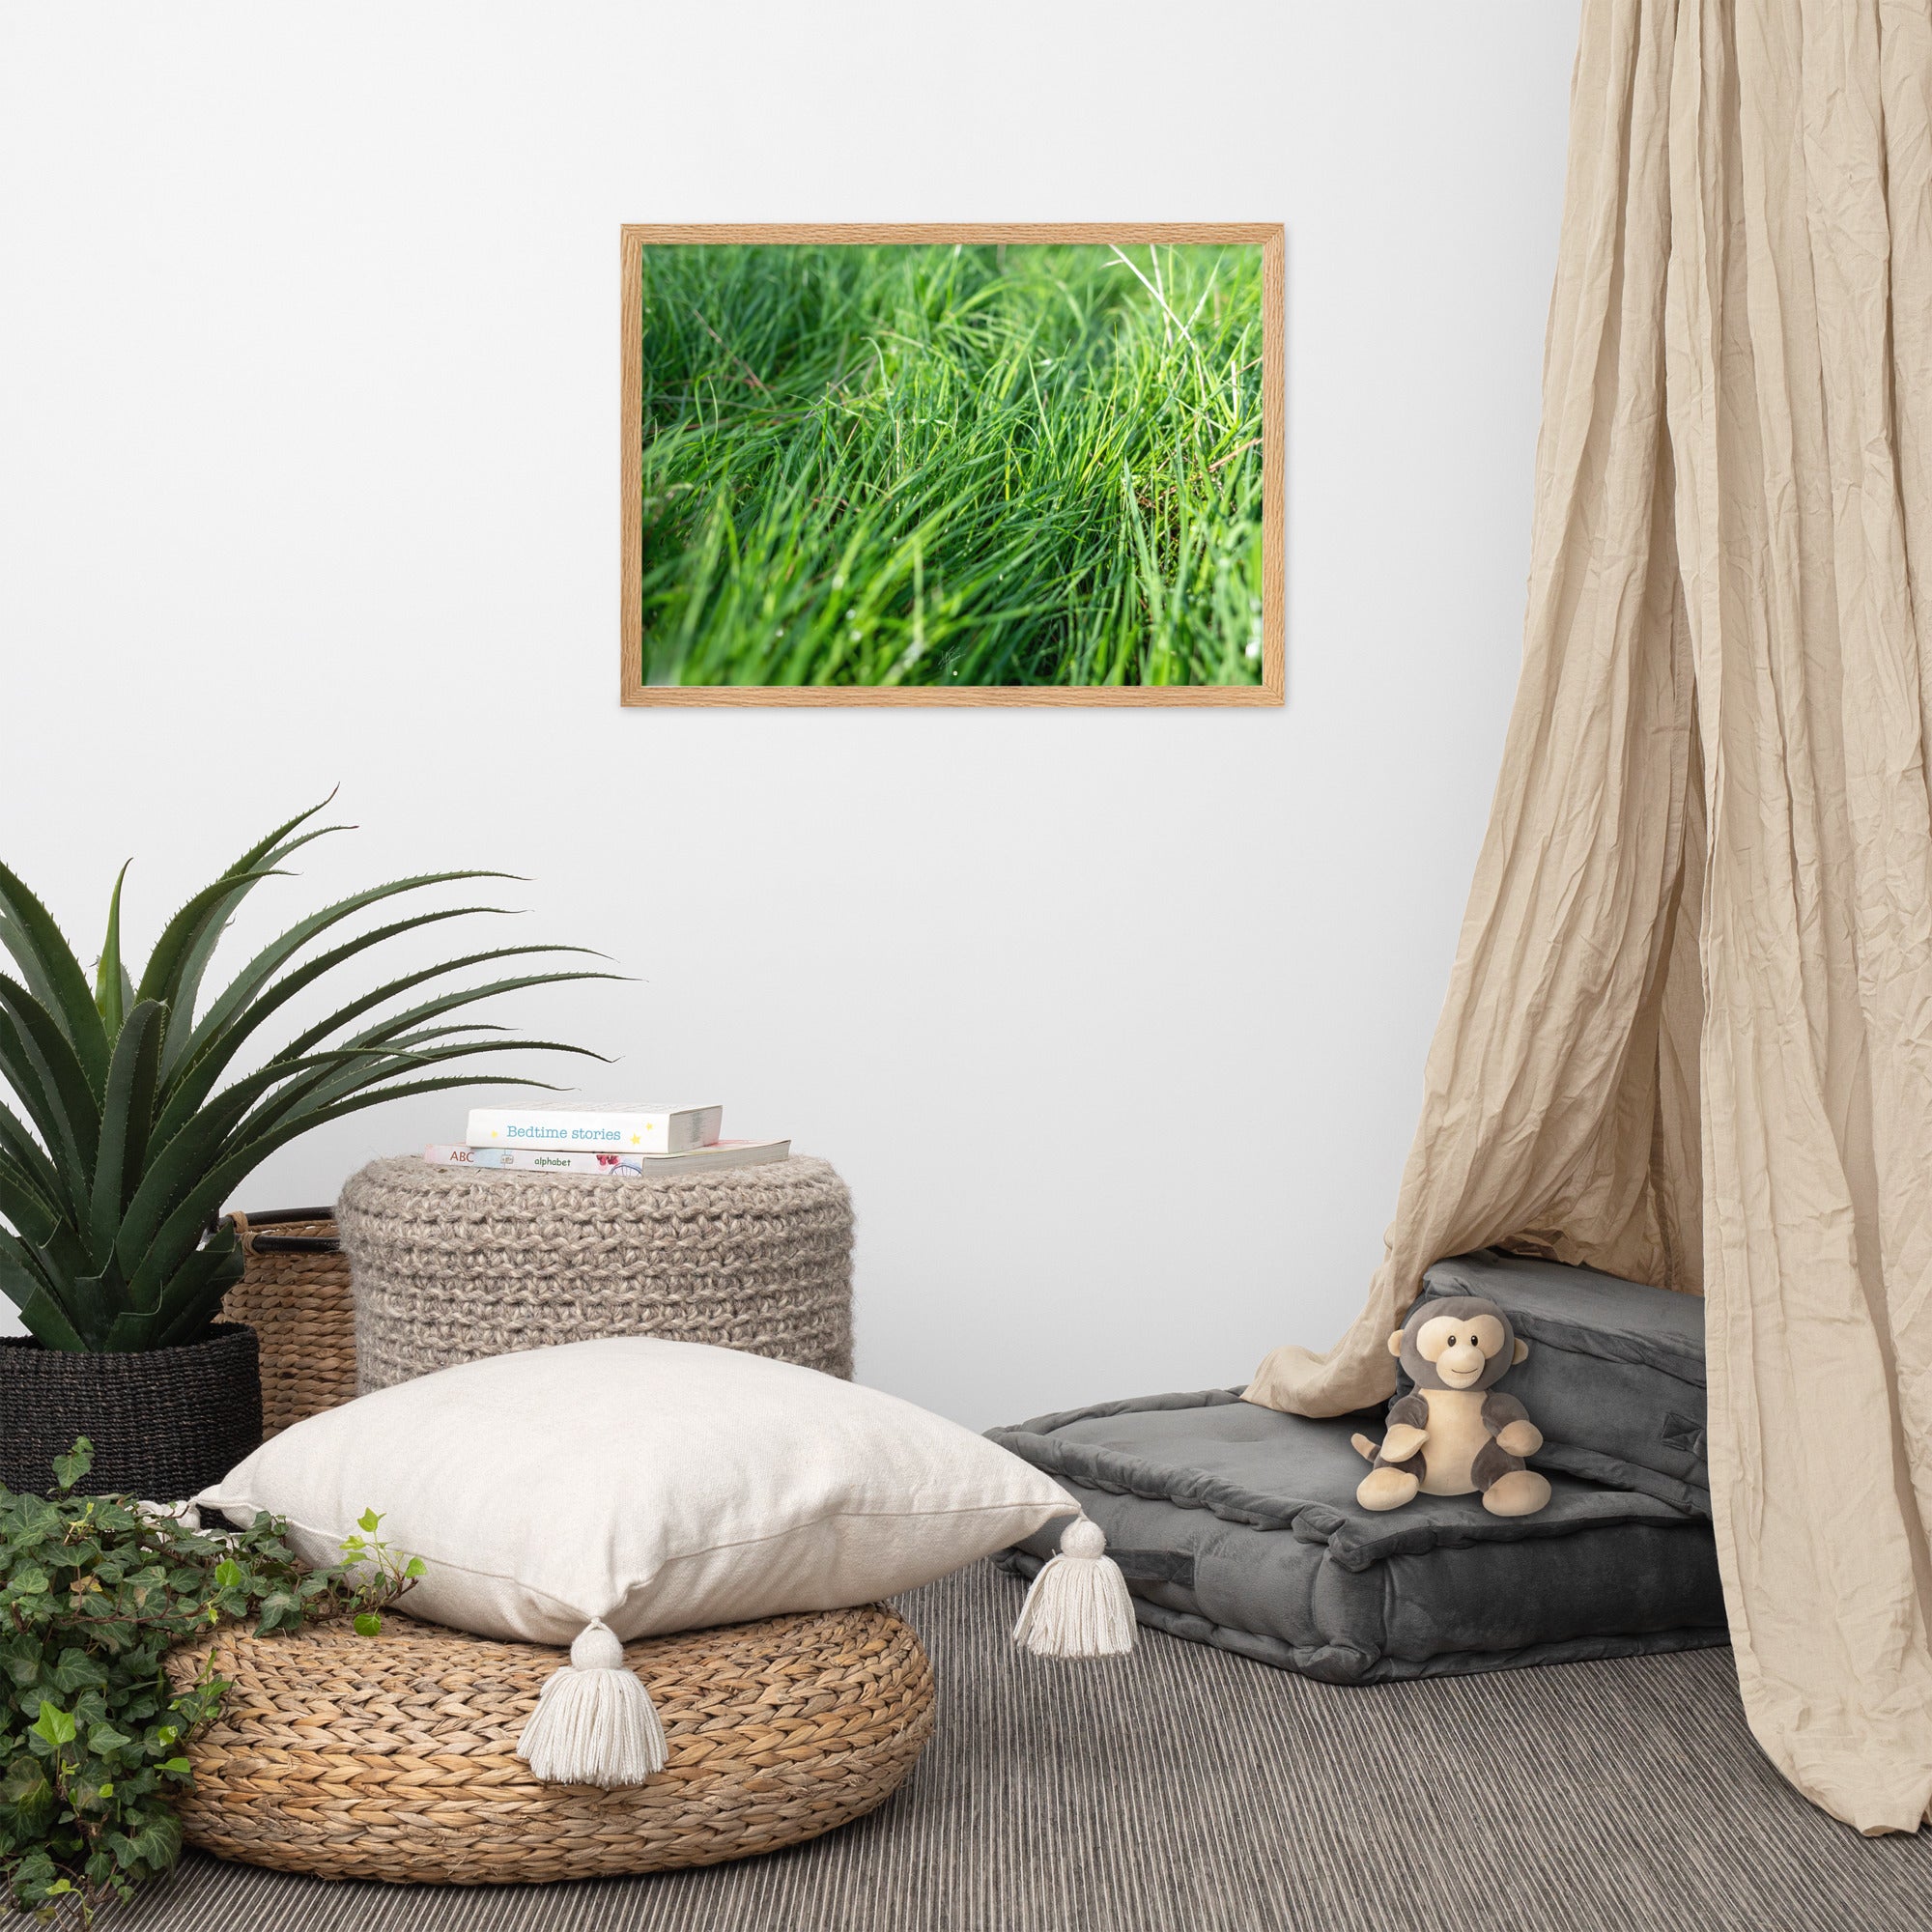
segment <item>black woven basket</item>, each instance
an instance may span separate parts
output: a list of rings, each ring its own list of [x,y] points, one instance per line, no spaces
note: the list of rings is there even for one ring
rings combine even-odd
[[[188,1346],[136,1352],[86,1353],[47,1350],[32,1338],[0,1338],[0,1483],[14,1491],[44,1495],[54,1483],[50,1462],[84,1435],[94,1446],[93,1467],[77,1488],[84,1493],[127,1493],[156,1501],[178,1501],[215,1482],[261,1443],[263,1409],[257,1337],[247,1325],[222,1322]]]

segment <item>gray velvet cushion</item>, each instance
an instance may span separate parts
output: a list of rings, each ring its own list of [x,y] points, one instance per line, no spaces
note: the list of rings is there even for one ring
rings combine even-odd
[[[1679,1509],[1709,1518],[1711,1506],[1705,1446],[1706,1407],[1703,1301],[1698,1297],[1644,1286],[1591,1269],[1484,1250],[1438,1263],[1425,1275],[1424,1296],[1478,1294],[1497,1302],[1531,1350],[1526,1361],[1509,1372],[1501,1387],[1521,1401],[1546,1440],[1531,1463],[1548,1474],[1561,1472],[1652,1495]]]
[[[1335,1683],[1362,1683],[1704,1646],[1727,1641],[1720,1587],[1709,1526],[1649,1494],[1605,1490],[1553,1473],[1551,1503],[1533,1518],[1494,1518],[1473,1497],[1421,1497],[1397,1512],[1364,1512],[1352,1495],[1367,1466],[1349,1441],[1355,1428],[1379,1433],[1379,1414],[1311,1421],[1243,1403],[1235,1391],[1213,1390],[1101,1405],[990,1433],[995,1440],[1059,1478],[1104,1531],[1133,1591],[1143,1623]],[[1030,1576],[1055,1548],[1059,1523],[1007,1553],[1008,1566]]]

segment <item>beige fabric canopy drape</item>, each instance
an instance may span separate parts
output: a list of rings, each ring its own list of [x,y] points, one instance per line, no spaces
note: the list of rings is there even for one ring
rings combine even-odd
[[[1548,331],[1524,670],[1384,1264],[1360,1321],[1326,1358],[1286,1347],[1262,1365],[1249,1399],[1307,1414],[1338,1413],[1392,1392],[1386,1339],[1435,1259],[1500,1240],[1706,1296],[1715,1523],[1741,1683],[1754,1733],[1783,1774],[1819,1804],[1865,1832],[1916,1829],[1932,1789],[1932,0],[1584,0],[1559,269]]]

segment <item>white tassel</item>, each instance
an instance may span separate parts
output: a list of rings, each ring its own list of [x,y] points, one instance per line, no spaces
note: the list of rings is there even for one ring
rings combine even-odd
[[[624,1663],[622,1642],[600,1621],[593,1619],[572,1644],[569,1663],[559,1666],[543,1685],[536,1708],[522,1730],[516,1752],[543,1782],[611,1787],[641,1784],[667,1764],[668,1747],[660,1719],[641,1681]]]
[[[1131,1597],[1119,1566],[1107,1556],[1104,1533],[1087,1518],[1076,1518],[1062,1534],[1058,1552],[1039,1572],[1024,1599],[1012,1640],[1037,1656],[1061,1659],[1087,1659],[1125,1655],[1133,1649],[1135,1620]]]

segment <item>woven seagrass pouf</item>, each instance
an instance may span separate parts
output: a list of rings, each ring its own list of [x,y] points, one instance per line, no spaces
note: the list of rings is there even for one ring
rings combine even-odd
[[[850,1377],[852,1206],[844,1183],[827,1161],[803,1156],[749,1167],[665,1177],[578,1176],[445,1167],[406,1156],[375,1161],[349,1178],[336,1211],[355,1283],[359,1386],[364,1393],[455,1364],[521,1350],[618,1335],[645,1335],[732,1348]]]
[[[642,1785],[610,1790],[539,1783],[514,1752],[518,1735],[563,1651],[472,1638],[389,1614],[380,1636],[360,1638],[344,1623],[261,1639],[237,1629],[172,1653],[168,1669],[177,1682],[189,1682],[207,1661],[231,1684],[218,1718],[188,1748],[195,1778],[179,1804],[186,1841],[222,1858],[330,1878],[469,1884],[543,1882],[713,1863],[780,1849],[833,1830],[879,1805],[909,1773],[933,1726],[932,1672],[913,1631],[880,1605],[650,1638],[626,1647],[625,1662],[644,1680],[668,1735],[668,1765]]]

